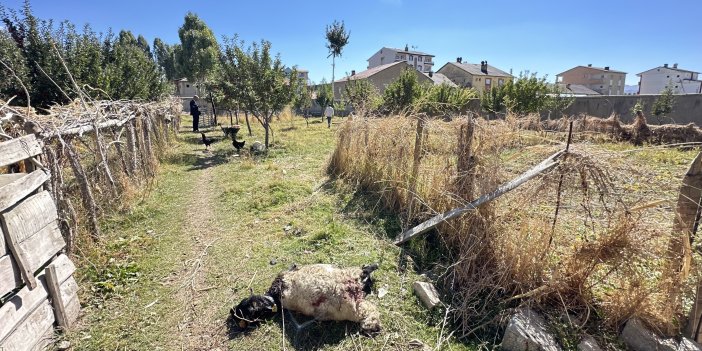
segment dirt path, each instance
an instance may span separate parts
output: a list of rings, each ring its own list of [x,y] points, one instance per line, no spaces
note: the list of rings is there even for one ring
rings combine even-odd
[[[209,195],[214,194],[212,154],[207,152],[199,154],[197,168],[194,172],[192,184],[194,191],[187,204],[185,234],[190,236],[192,250],[183,263],[183,268],[177,283],[176,299],[179,305],[183,307],[181,320],[178,324],[178,346],[184,350],[209,350],[224,346],[226,339],[221,322],[216,321],[215,312],[217,311],[206,303],[208,292],[217,286],[207,286],[205,278],[211,263],[208,254],[212,247],[217,244],[219,239],[217,231],[218,225],[213,202]]]

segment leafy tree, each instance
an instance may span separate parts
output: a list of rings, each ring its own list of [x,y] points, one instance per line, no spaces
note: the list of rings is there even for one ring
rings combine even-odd
[[[671,113],[674,107],[675,99],[673,90],[670,85],[667,85],[661,93],[661,95],[657,98],[652,106],[652,112],[656,117],[660,125],[662,122],[662,118]]]
[[[155,38],[153,45],[153,50],[154,58],[163,74],[164,74],[166,79],[170,81],[180,78],[182,78],[179,72],[177,64],[178,60],[177,59],[180,49],[180,44],[170,45],[163,42],[160,38]]]
[[[153,59],[153,57],[150,46],[149,45],[145,38],[141,35],[139,35],[137,39],[137,46],[141,48],[150,59]]]
[[[474,90],[453,86],[446,84],[428,86],[422,95],[422,99],[418,101],[420,111],[433,115],[448,115],[458,113],[466,108],[471,100],[477,98],[477,94]]]
[[[254,43],[244,52],[242,41],[238,43],[235,39],[225,40],[221,59],[223,79],[218,83],[225,95],[229,95],[234,99],[239,101],[246,110],[251,112],[264,128],[265,132],[265,146],[269,148],[271,131],[270,126],[274,115],[281,112],[286,105],[290,103],[297,88],[297,72],[294,68],[290,75],[286,75],[279,55],[273,58],[270,53],[271,42],[263,41],[259,44]]]
[[[354,80],[348,80],[344,90],[343,96],[358,114],[362,115],[379,107],[382,101],[380,94],[376,87],[366,79],[356,79]]]
[[[179,61],[182,72],[189,80],[195,83],[202,83],[206,81],[214,71],[219,59],[219,46],[211,29],[196,14],[189,12],[185,17],[184,24],[180,27],[178,32],[181,43],[181,50],[179,54]]]
[[[329,51],[328,57],[332,56],[332,77],[331,84],[332,92],[334,92],[335,68],[335,58],[341,56],[344,47],[348,44],[350,33],[346,31],[343,20],[342,22],[334,21],[331,26],[327,24],[325,32],[327,41],[326,47]]]
[[[323,109],[332,104],[333,104],[333,93],[331,84],[327,83],[325,79],[322,80],[315,90],[316,95],[315,102]],[[322,121],[324,120],[324,116],[322,113]]]
[[[412,68],[408,68],[403,70],[398,79],[391,83],[386,89],[383,94],[383,102],[385,109],[391,112],[400,112],[405,111],[412,107],[420,98],[422,96],[423,90],[418,80],[416,71]]]
[[[503,85],[499,87],[494,87],[488,92],[483,92],[481,99],[481,106],[487,111],[491,113],[495,113],[505,110],[519,114],[523,114],[534,113],[549,110],[565,109],[572,102],[568,99],[558,100],[561,93],[557,87],[550,86],[546,81],[546,77],[541,78],[537,78],[535,74],[528,76],[522,75],[517,79],[513,81],[508,81]]]
[[[298,88],[294,95],[293,102],[293,107],[298,111],[302,112],[307,121],[309,110],[312,106],[312,92],[306,84],[301,84]]]
[[[26,83],[28,73],[27,66],[21,51],[16,45],[15,42],[7,31],[0,30],[0,61],[5,64],[7,68],[2,64],[0,64],[0,95],[9,98],[15,95],[19,101],[26,105],[25,93],[14,77],[8,69],[12,69],[19,79]]]
[[[88,25],[84,26],[82,32],[78,32],[72,23],[65,21],[54,27],[54,22],[38,19],[33,15],[30,4],[26,1],[20,13],[0,7],[0,17],[7,31],[0,31],[0,60],[11,62],[13,71],[21,77],[28,89],[32,105],[36,107],[46,107],[54,103],[64,103],[84,93],[100,98],[110,97],[116,99],[130,98],[149,99],[158,97],[163,91],[164,83],[155,64],[131,32],[122,31],[117,38],[110,31],[105,35],[95,33]],[[27,103],[24,94],[17,94],[17,85],[13,88],[0,88],[0,94],[5,96],[18,95],[14,103],[21,104]],[[82,90],[77,92],[69,77],[69,71]],[[6,69],[2,67],[0,82],[7,82],[4,78]]]

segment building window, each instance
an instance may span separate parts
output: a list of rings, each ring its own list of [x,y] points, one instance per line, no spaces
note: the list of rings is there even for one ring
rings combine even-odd
[[[601,89],[604,87],[601,85],[600,88]]]
[[[410,61],[413,60],[414,56],[413,58],[413,55],[410,55],[408,56]]]
[[[381,65],[382,65],[384,61],[384,57],[381,57],[380,60]]]
[[[395,56],[395,60],[399,60],[400,59],[400,55],[396,54]]]
[[[421,65],[420,65],[416,68],[420,71],[422,71],[422,69],[423,69]]]
[[[602,73],[601,78],[605,78],[605,75],[603,74]]]
[[[498,79],[498,86],[502,86],[504,83],[504,79]]]
[[[486,90],[490,90],[491,88],[491,78],[486,78],[485,81],[485,88]]]
[[[677,75],[678,79],[680,76],[681,75]]]
[[[670,78],[669,74],[667,77],[666,75],[666,78]]]

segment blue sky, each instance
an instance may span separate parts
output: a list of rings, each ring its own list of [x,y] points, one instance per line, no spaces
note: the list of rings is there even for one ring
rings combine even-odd
[[[298,66],[309,70],[311,80],[331,79],[331,60],[325,47],[324,28],[335,19],[343,20],[351,34],[349,43],[337,63],[336,79],[353,70],[361,71],[367,68],[367,59],[382,47],[402,47],[406,44],[435,55],[435,70],[459,56],[468,62],[477,63],[484,60],[505,71],[512,69],[515,75],[523,71],[547,75],[552,82],[556,74],[578,65],[609,66],[613,69],[627,72],[627,85],[639,82],[635,74],[666,63],[679,63],[680,68],[702,72],[702,0],[675,0],[663,2],[646,0],[573,1],[505,0],[479,1],[418,0],[296,1],[181,1],[123,0],[119,1],[33,0],[34,14],[43,19],[68,20],[76,24],[90,23],[96,31],[128,29],[143,35],[151,42],[157,36],[170,43],[178,42],[177,30],[188,10],[195,12],[211,27],[218,38],[237,34],[246,41],[265,39],[271,41],[274,52],[279,52],[285,64]],[[22,0],[0,0],[0,4],[8,8],[21,8]]]

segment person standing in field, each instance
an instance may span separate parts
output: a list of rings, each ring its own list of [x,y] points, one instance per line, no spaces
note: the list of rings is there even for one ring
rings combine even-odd
[[[328,105],[325,110],[325,114],[328,124],[328,128],[330,128],[331,124],[331,120],[334,114],[334,110],[332,106],[330,105]]]
[[[200,114],[199,107],[197,104],[199,98],[196,94],[190,102],[190,114],[192,115],[193,121],[193,132],[196,132],[200,130],[198,128],[199,124],[199,118]]]

